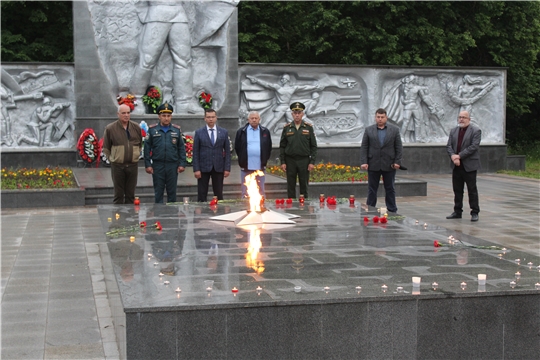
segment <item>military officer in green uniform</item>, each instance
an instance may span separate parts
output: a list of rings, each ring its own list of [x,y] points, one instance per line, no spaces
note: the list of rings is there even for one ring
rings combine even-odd
[[[287,192],[289,198],[296,198],[296,182],[297,176],[300,187],[300,194],[307,198],[308,196],[308,190],[309,172],[313,170],[317,151],[317,145],[313,127],[302,120],[304,115],[305,105],[299,102],[295,102],[290,107],[294,121],[284,126],[281,137],[280,144],[280,160],[282,170],[286,172],[287,176]]]
[[[164,190],[167,189],[167,202],[176,202],[177,180],[178,174],[184,171],[187,165],[185,147],[182,137],[180,126],[171,123],[172,118],[173,108],[170,104],[164,103],[158,107],[157,111],[159,120],[159,124],[150,125],[145,142],[144,151],[145,169],[148,174],[152,174],[155,197],[155,203],[163,203]]]

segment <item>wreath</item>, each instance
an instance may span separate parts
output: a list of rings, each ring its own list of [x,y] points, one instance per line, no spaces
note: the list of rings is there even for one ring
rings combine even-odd
[[[200,106],[204,109],[208,109],[212,108],[212,103],[213,99],[210,93],[205,93],[204,91],[200,93],[198,97]]]
[[[186,158],[188,165],[192,165],[193,159],[193,151],[194,139],[192,136],[188,135],[182,134],[182,136],[185,146],[186,154]]]
[[[100,151],[101,153],[99,144],[98,139],[93,129],[87,127],[80,136],[78,141],[77,146],[78,153],[84,162],[90,164],[99,159]]]
[[[136,106],[138,105],[135,96],[131,94],[128,94],[124,97],[117,95],[117,98],[116,98],[119,105],[123,105],[121,104],[127,105],[130,109],[132,112]]]

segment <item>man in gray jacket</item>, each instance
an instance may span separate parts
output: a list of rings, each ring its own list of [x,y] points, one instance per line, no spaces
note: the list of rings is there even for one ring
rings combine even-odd
[[[366,204],[375,207],[377,202],[377,193],[381,176],[382,176],[386,195],[385,200],[386,206],[389,212],[397,213],[397,209],[394,186],[396,169],[399,169],[401,165],[403,149],[399,127],[387,123],[387,114],[385,109],[379,108],[376,112],[375,116],[376,124],[367,127],[364,133],[360,151],[360,155],[361,169],[368,170],[368,194]]]
[[[462,217],[463,203],[464,185],[467,184],[469,203],[471,210],[471,221],[478,221],[479,203],[478,192],[476,182],[477,170],[481,168],[479,150],[481,139],[481,130],[470,123],[470,114],[466,111],[460,111],[458,118],[458,127],[451,130],[447,145],[447,152],[451,159],[452,175],[452,181],[454,196],[454,212],[446,218],[449,219],[458,219]]]

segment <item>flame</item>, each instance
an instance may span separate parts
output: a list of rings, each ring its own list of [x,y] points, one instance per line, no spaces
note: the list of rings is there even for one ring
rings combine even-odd
[[[248,251],[246,255],[246,266],[253,269],[257,274],[261,274],[265,270],[263,261],[258,259],[258,257],[262,243],[260,239],[260,229],[255,226],[250,226],[250,231],[249,240]]]
[[[259,176],[264,176],[264,172],[258,170],[250,174],[245,177],[245,184],[247,189],[247,193],[249,198],[250,207],[250,211],[260,212],[263,211],[262,206],[264,199],[260,193],[259,188],[256,177]]]

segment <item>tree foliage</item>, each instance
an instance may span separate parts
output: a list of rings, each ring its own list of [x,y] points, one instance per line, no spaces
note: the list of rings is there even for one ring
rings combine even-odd
[[[73,32],[72,5],[71,1],[1,1],[1,51],[2,61],[47,62],[73,62]]]
[[[508,67],[507,100],[507,113],[512,118],[530,111],[529,107],[540,94],[540,2],[452,2],[448,1],[426,2],[347,2],[343,1],[313,2],[272,2],[242,1],[239,6],[239,60],[245,62],[282,63],[434,66],[463,66]]]

